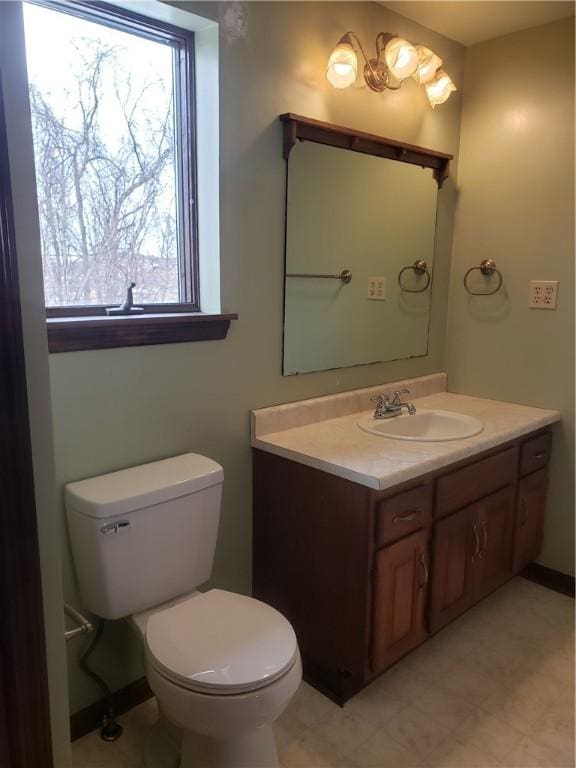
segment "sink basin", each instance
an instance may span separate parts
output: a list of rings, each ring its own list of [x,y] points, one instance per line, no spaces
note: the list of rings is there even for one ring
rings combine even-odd
[[[370,415],[366,415],[359,420],[358,425],[364,431],[383,437],[401,440],[416,441],[447,441],[467,438],[479,434],[483,429],[482,422],[473,417],[455,412],[439,410],[429,410],[419,409],[415,415],[404,414],[389,419],[377,420]]]

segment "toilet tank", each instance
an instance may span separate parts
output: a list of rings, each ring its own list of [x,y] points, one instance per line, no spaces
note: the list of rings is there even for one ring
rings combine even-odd
[[[69,484],[65,491],[68,525],[74,562],[84,606],[98,616],[108,619],[121,618],[147,609],[190,591],[207,580],[211,575],[219,522],[223,474],[223,468],[211,459],[195,454],[190,453]]]

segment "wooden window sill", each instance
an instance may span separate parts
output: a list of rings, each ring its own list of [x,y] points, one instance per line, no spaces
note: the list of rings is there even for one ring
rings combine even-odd
[[[47,318],[48,345],[50,353],[55,353],[162,344],[226,339],[230,321],[237,318],[237,314],[211,314],[175,312],[162,314],[142,314],[135,316],[85,316],[51,317]]]

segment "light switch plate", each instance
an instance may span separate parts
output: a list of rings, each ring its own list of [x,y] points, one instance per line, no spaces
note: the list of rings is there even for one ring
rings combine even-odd
[[[530,281],[529,299],[528,306],[532,308],[547,309],[556,309],[557,303],[558,281]]]
[[[386,278],[383,276],[370,276],[368,280],[367,298],[371,300],[386,300]]]

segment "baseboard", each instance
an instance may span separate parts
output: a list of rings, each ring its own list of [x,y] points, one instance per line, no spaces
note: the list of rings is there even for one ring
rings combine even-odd
[[[106,709],[105,699],[92,704],[72,715],[70,719],[70,725],[71,741],[75,740],[102,726],[102,722]],[[145,678],[140,678],[114,693],[115,715],[121,715],[153,696],[152,692]]]
[[[520,574],[521,576],[540,585],[573,598],[575,597],[575,577],[560,572],[537,563],[530,563]]]

